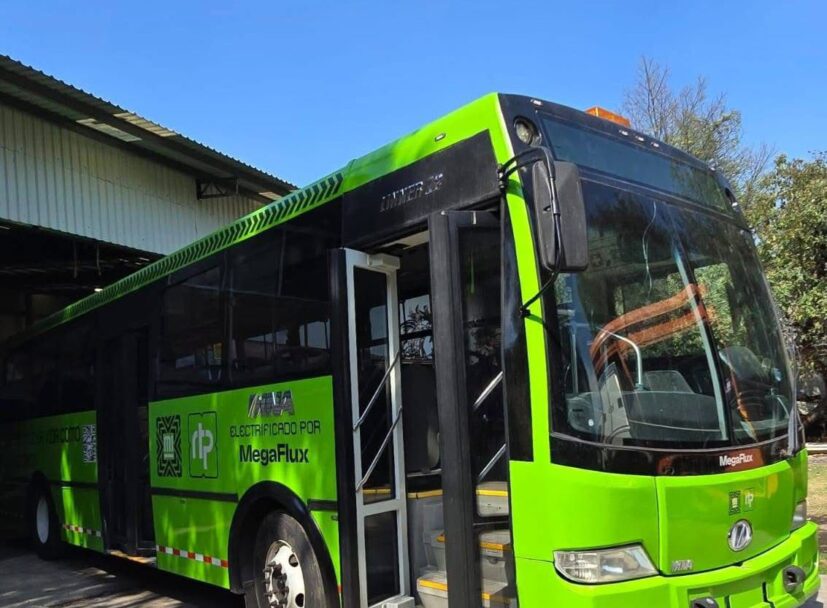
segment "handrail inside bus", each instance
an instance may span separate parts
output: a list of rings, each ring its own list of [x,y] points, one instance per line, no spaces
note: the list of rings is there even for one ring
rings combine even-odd
[[[494,455],[479,474],[476,481],[480,484],[483,480],[490,472],[493,468],[506,453],[506,445],[504,442],[503,444]]]
[[[353,428],[354,433],[361,427],[371,410],[375,404],[391,373],[397,364],[400,358],[401,350],[398,350],[393,360],[382,378],[364,411],[360,417],[356,422]]]
[[[369,466],[367,471],[357,486],[356,491],[357,495],[361,491],[376,467],[383,453],[387,447],[392,436],[401,418],[403,408],[400,406],[397,412],[396,416],[387,433],[375,457]]]
[[[483,403],[499,384],[503,379],[503,371],[500,371],[484,389],[474,402],[472,409],[475,413]]]

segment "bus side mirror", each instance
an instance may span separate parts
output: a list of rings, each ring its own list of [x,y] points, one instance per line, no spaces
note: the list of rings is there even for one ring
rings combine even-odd
[[[553,160],[550,164],[543,162],[534,162],[531,170],[532,190],[535,198],[534,205],[540,252],[543,265],[550,270],[562,273],[577,272],[587,269],[589,256],[587,224],[584,199],[581,185],[579,169],[574,163]],[[549,176],[549,168],[553,170],[553,175]]]

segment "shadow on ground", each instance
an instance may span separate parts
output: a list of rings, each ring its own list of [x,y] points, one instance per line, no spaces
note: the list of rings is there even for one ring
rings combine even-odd
[[[0,541],[0,606],[8,608],[189,608],[193,607],[216,608],[243,608],[243,599],[229,592],[163,572],[126,560],[72,548],[63,559],[53,562],[43,562],[30,550],[26,543],[14,541]]]

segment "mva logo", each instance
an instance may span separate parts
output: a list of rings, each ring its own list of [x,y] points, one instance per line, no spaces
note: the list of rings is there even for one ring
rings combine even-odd
[[[214,478],[218,477],[217,426],[217,415],[214,411],[196,414],[190,414],[188,418],[188,428],[190,444],[189,455],[189,472],[191,477],[202,478]]]

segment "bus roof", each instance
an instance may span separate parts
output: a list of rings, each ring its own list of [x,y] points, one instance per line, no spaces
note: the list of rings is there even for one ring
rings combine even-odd
[[[209,256],[283,223],[295,217],[340,197],[344,193],[450,146],[482,130],[499,128],[497,93],[491,93],[441,118],[368,154],[353,160],[344,167],[255,211],[111,284],[40,320],[26,330],[11,337],[5,345],[12,345],[86,314]]]

